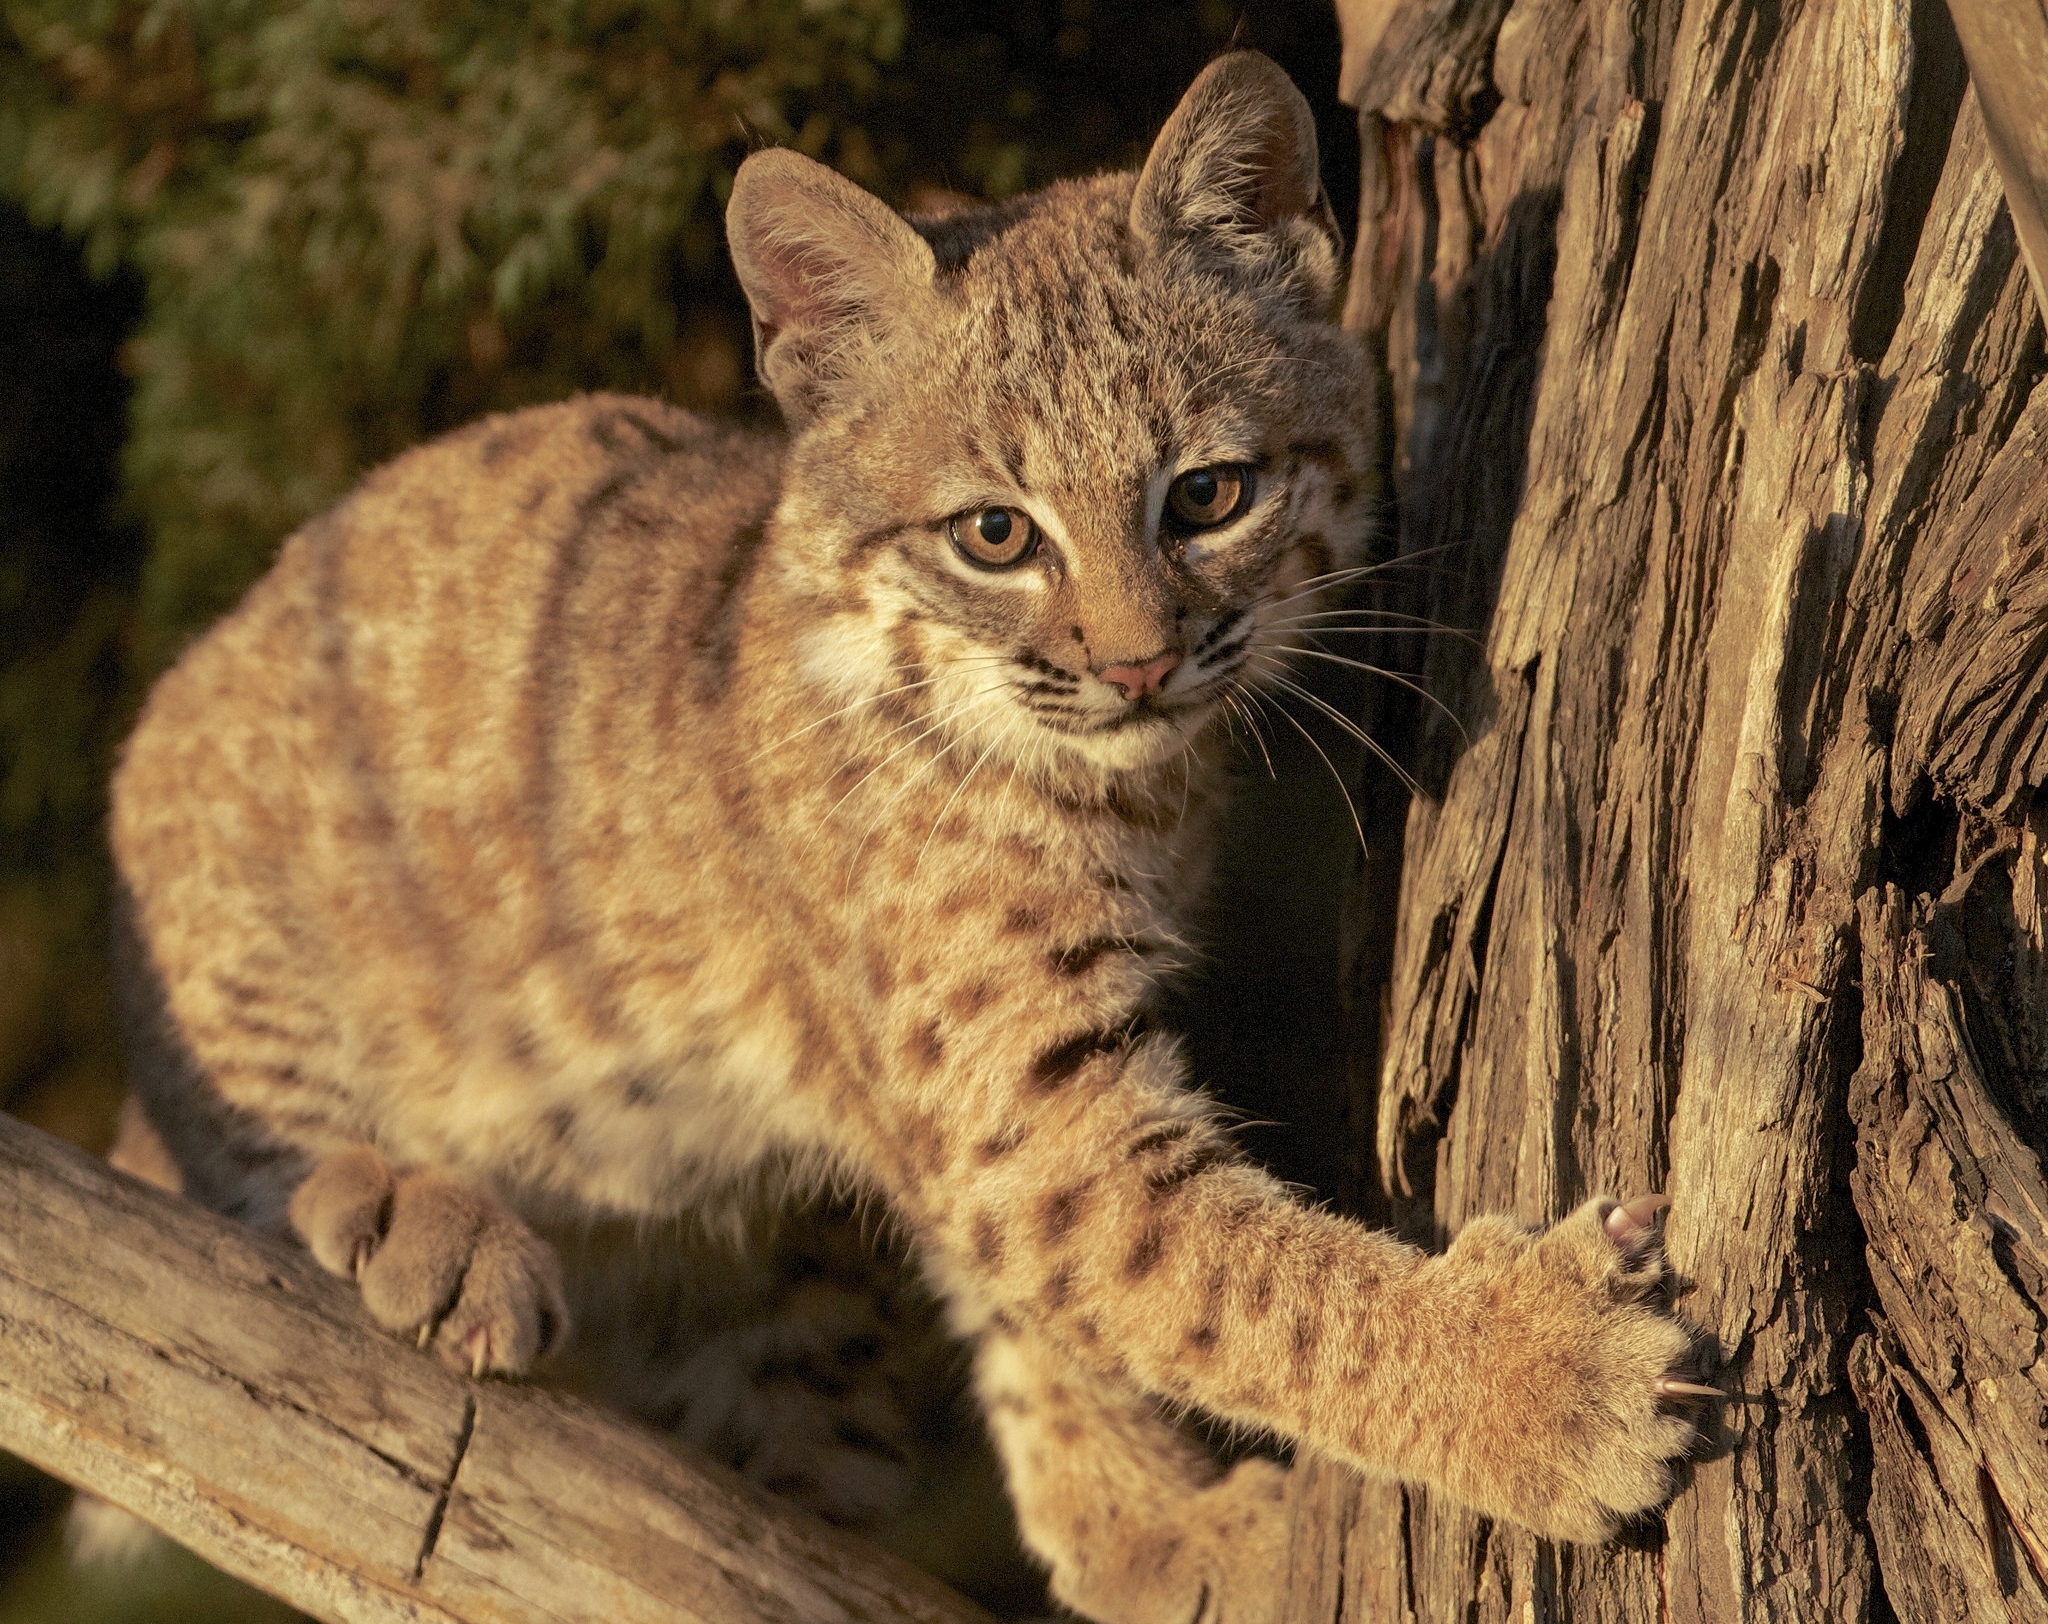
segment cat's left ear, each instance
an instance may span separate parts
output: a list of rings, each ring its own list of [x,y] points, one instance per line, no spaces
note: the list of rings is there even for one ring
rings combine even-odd
[[[802,425],[869,367],[892,340],[932,313],[935,259],[926,241],[886,204],[839,174],[793,151],[770,148],[747,157],[737,172],[726,215],[729,252],[752,312],[758,368],[793,429]]]
[[[1141,172],[1131,206],[1131,227],[1141,243],[1157,250],[1179,244],[1261,283],[1281,285],[1323,315],[1331,310],[1341,278],[1341,237],[1320,180],[1313,113],[1284,70],[1261,53],[1236,50],[1217,59],[1197,78],[1163,128]]]

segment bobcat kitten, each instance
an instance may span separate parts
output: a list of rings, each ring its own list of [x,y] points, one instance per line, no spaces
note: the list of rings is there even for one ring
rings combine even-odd
[[[1359,556],[1370,442],[1364,361],[1330,317],[1342,266],[1304,99],[1266,58],[1237,52],[1200,76],[1142,167],[939,220],[908,222],[842,178],[786,150],[751,156],[733,186],[728,236],[787,438],[716,427],[654,402],[597,396],[491,419],[403,456],[288,541],[271,573],[157,686],[118,772],[112,828],[134,953],[128,983],[136,1091],[196,1198],[297,1232],[326,1267],[357,1277],[371,1314],[474,1372],[525,1372],[578,1318],[598,1360],[628,1320],[607,1257],[540,1239],[684,1215],[772,1177],[876,1192],[905,1227],[962,1337],[1023,1530],[1063,1602],[1109,1623],[1261,1613],[1281,1566],[1283,1470],[1256,1459],[1223,1474],[1159,1416],[1190,1405],[1563,1538],[1597,1540],[1662,1498],[1692,1428],[1662,1407],[1686,1334],[1642,1300],[1658,1280],[1645,1207],[1594,1200],[1544,1235],[1483,1218],[1436,1257],[1302,1204],[1238,1156],[1146,1007],[1201,877],[1234,693],[1279,670],[1304,615]]]

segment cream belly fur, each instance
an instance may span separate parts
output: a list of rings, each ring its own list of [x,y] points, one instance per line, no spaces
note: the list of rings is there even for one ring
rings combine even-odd
[[[914,224],[793,153],[756,154],[735,183],[729,235],[787,438],[711,426],[654,402],[595,396],[483,422],[401,458],[287,543],[272,573],[160,683],[126,752],[113,795],[136,1093],[196,1196],[256,1222],[288,1226],[389,1325],[475,1372],[521,1373],[551,1353],[626,1407],[724,1447],[763,1480],[857,1520],[901,1488],[903,1377],[877,1339],[929,1327],[853,1266],[817,1267],[818,1292],[739,1287],[781,1327],[741,1349],[766,1388],[792,1374],[788,1429],[757,1404],[688,1416],[695,1346],[747,1338],[692,1290],[663,1236],[781,1186],[857,1191],[888,1209],[975,1355],[975,1383],[1026,1537],[1063,1601],[1104,1622],[1261,1616],[1283,1551],[1282,1470],[1262,1460],[1221,1472],[1160,1415],[1191,1406],[1450,1493],[1552,1535],[1595,1540],[1661,1500],[1692,1428],[1668,1408],[1687,1335],[1652,1302],[1661,1277],[1645,1208],[1597,1200],[1545,1235],[1481,1219],[1437,1259],[1296,1201],[1236,1152],[1151,1009],[1204,871],[1232,729],[1356,573],[1367,516],[1370,392],[1357,346],[1330,321],[1340,264],[1301,97],[1265,59],[1241,52],[1211,66],[1167,125],[1142,173],[1070,182],[1004,207]]]

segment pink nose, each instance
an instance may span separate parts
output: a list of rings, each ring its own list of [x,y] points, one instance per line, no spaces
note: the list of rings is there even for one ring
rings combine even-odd
[[[1107,666],[1098,673],[1099,679],[1122,690],[1127,700],[1135,701],[1147,695],[1161,691],[1168,676],[1181,662],[1182,656],[1174,653],[1164,653],[1143,664],[1119,664]]]

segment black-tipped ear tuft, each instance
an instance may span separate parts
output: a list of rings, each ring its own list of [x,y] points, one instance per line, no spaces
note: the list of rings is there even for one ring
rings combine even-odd
[[[1260,52],[1236,51],[1218,58],[1197,78],[1163,128],[1141,172],[1131,207],[1131,228],[1140,241],[1155,250],[1183,244],[1263,281],[1276,279],[1295,284],[1304,298],[1327,309],[1339,280],[1341,248],[1320,180],[1313,112],[1285,72]]]
[[[905,221],[874,196],[826,167],[784,148],[750,154],[737,171],[726,213],[729,250],[753,317],[758,369],[794,428],[809,420],[908,324],[929,311],[935,266],[929,246]]]

